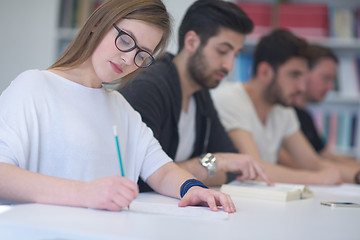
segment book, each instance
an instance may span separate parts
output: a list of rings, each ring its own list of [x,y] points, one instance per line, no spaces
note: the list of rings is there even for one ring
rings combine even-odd
[[[253,56],[251,54],[242,52],[236,57],[235,62],[236,67],[234,70],[236,79],[235,80],[235,81],[239,81],[244,83],[249,81],[252,76],[252,75]]]
[[[65,0],[61,1],[61,9],[59,23],[59,27],[65,28],[69,28],[71,27],[72,17],[73,8],[74,4],[74,0]]]
[[[336,148],[337,144],[338,134],[337,136],[338,130],[338,115],[336,111],[333,111],[329,113],[329,123],[328,128],[329,126],[328,132],[328,136],[326,145],[329,149],[333,150]]]
[[[356,58],[352,56],[342,56],[339,60],[338,74],[339,78],[339,96],[341,96],[349,98],[355,98],[360,96],[360,92],[359,91],[360,87],[358,86],[359,84],[357,70],[357,65]]]
[[[352,8],[338,7],[334,7],[334,6],[330,8],[330,32],[332,37],[340,39],[351,39],[355,37],[356,26],[355,23],[355,13],[353,9]]]
[[[354,114],[352,119],[351,128],[352,128],[351,143],[350,142],[351,147],[356,148],[356,147],[358,144],[358,137],[357,139],[358,133],[357,135],[358,127],[358,114]]]
[[[298,36],[303,37],[309,40],[318,40],[328,36],[328,8],[327,4],[321,3],[293,3],[288,2],[284,3],[279,3],[278,18],[277,22],[279,27],[288,29]]]
[[[272,5],[271,3],[249,2],[237,2],[236,4],[250,17],[254,24],[254,29],[252,33],[248,36],[249,38],[258,39],[263,35],[270,33],[272,29]]]
[[[238,197],[253,198],[269,200],[284,201],[289,201],[296,200],[313,197],[313,192],[305,185],[295,184],[275,183],[274,186],[268,186],[265,182],[251,181],[239,181],[235,180],[227,184],[223,184],[220,189],[220,191],[228,194],[232,197]]]
[[[90,15],[92,11],[93,5],[94,4],[93,1],[87,0],[78,0],[78,7],[76,15],[76,28],[80,29],[83,26],[87,19]]]
[[[351,130],[352,132],[351,125],[352,117],[353,113],[348,111],[344,112],[339,112],[338,121],[337,142],[337,151],[341,153],[345,153],[350,151],[351,147]]]
[[[360,6],[357,7],[356,7],[354,15],[354,17],[355,21],[354,19],[355,30],[354,34],[356,38],[360,39]]]

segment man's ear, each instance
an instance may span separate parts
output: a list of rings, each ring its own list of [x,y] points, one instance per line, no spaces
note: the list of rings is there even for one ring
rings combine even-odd
[[[267,62],[260,62],[257,67],[257,77],[263,81],[267,82],[266,83],[270,82],[274,78],[275,74],[274,70],[271,65]]]
[[[199,36],[197,35],[195,31],[190,31],[185,34],[184,43],[184,48],[191,54],[195,52],[200,45],[201,41]]]

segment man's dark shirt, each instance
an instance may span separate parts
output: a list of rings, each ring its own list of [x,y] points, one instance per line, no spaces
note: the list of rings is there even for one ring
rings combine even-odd
[[[182,95],[179,76],[176,68],[172,61],[173,57],[171,54],[166,54],[153,65],[139,74],[128,84],[119,91],[132,106],[135,110],[139,112],[143,120],[152,130],[156,139],[158,140],[164,151],[168,154],[170,158],[174,159],[176,154],[179,143],[178,124],[180,116],[182,104]],[[219,119],[208,90],[202,89],[193,95],[196,102],[196,113],[195,120],[196,132],[194,150],[191,157],[195,157],[207,152],[228,152],[237,153],[236,149],[227,134]],[[139,182],[140,191],[148,191],[152,189],[140,179]],[[229,173],[227,175],[228,181],[233,180],[236,175]]]
[[[295,110],[299,120],[301,127],[301,129],[303,133],[317,152],[321,152],[325,147],[324,143],[323,142],[318,133],[311,115],[307,110],[295,107]]]

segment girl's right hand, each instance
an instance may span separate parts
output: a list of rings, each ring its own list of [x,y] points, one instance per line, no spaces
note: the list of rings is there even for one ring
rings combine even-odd
[[[119,211],[123,208],[128,207],[133,200],[138,196],[139,192],[138,185],[132,181],[126,178],[116,175],[99,178],[92,181],[84,183],[81,188],[79,193],[83,203],[85,207],[108,210],[113,211]]]

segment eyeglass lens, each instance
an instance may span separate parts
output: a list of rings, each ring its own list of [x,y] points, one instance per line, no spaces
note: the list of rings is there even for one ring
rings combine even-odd
[[[125,52],[133,50],[136,46],[135,40],[130,36],[123,32],[123,34],[120,34],[116,39],[116,45],[119,50]],[[139,67],[145,67],[149,66],[153,62],[153,58],[148,52],[141,50],[139,50],[136,54],[134,60],[135,64]]]

